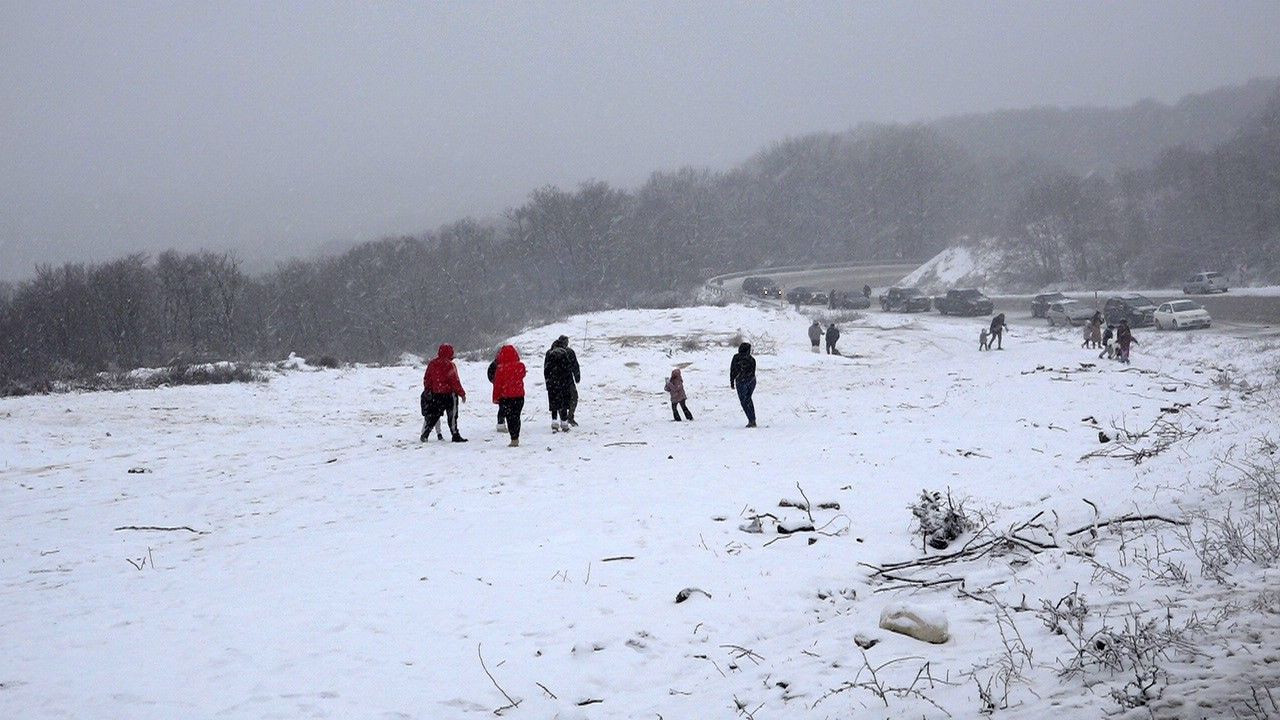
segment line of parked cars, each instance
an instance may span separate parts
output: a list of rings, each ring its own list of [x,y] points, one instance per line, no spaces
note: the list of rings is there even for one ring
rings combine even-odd
[[[1102,309],[1104,321],[1109,325],[1117,325],[1123,320],[1127,320],[1130,326],[1137,328],[1153,326],[1158,330],[1171,329],[1207,328],[1211,326],[1211,316],[1203,306],[1191,300],[1177,300],[1157,304],[1140,294],[1132,293],[1107,298]],[[1049,325],[1079,326],[1091,320],[1095,310],[1086,303],[1066,297],[1060,293],[1037,295],[1032,302],[1032,316],[1046,318]]]
[[[1190,300],[1177,300],[1157,304],[1139,293],[1126,293],[1108,297],[1101,310],[1105,323],[1114,326],[1126,319],[1131,327],[1140,328],[1154,326],[1157,330],[1211,327],[1211,316],[1201,305]],[[935,307],[943,315],[981,316],[994,313],[994,302],[978,289],[951,289],[944,295],[931,298],[915,287],[893,287],[877,297],[881,309],[887,312],[927,312]],[[1057,292],[1035,295],[1031,302],[1031,317],[1046,319],[1049,325],[1079,326],[1088,322],[1096,311],[1089,304]],[[824,305],[834,309],[864,309],[870,307],[870,299],[860,292],[836,290],[825,292],[801,285],[785,293],[786,302],[797,305]],[[1227,291],[1226,279],[1217,272],[1200,272],[1187,279],[1183,287],[1184,294],[1204,294]],[[782,289],[769,277],[748,277],[742,282],[743,293],[762,298],[783,297]]]

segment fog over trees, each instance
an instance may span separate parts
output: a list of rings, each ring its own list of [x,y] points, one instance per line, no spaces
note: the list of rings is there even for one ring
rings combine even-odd
[[[1280,280],[1280,81],[1271,78],[1188,98],[1172,107],[1147,102],[1123,109],[1032,110],[950,118],[927,124],[865,125],[844,133],[819,133],[782,140],[725,172],[692,167],[654,173],[640,187],[622,188],[591,179],[573,187],[540,186],[497,221],[458,220],[430,232],[361,244],[340,255],[295,259],[263,274],[248,274],[232,254],[215,252],[136,254],[105,263],[40,266],[32,279],[0,288],[0,384],[7,385],[105,370],[213,359],[253,359],[329,355],[345,360],[382,361],[447,340],[465,348],[480,348],[528,323],[580,310],[681,304],[711,274],[789,264],[925,258],[953,243],[1000,237],[1021,264],[1028,287],[1067,282],[1089,287],[1164,284],[1195,270],[1248,268],[1256,277]]]

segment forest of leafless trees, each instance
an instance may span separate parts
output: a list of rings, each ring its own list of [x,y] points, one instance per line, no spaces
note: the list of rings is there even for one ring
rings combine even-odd
[[[103,263],[39,267],[30,280],[0,288],[0,391],[19,392],[94,372],[218,359],[277,359],[289,354],[377,362],[446,342],[479,348],[530,323],[574,311],[622,306],[674,305],[692,300],[694,288],[710,274],[777,265],[926,257],[963,237],[1003,237],[1020,249],[1028,287],[1066,281],[1104,286],[1166,284],[1194,270],[1249,267],[1256,277],[1278,279],[1280,270],[1280,82],[1246,86],[1257,99],[1232,130],[1212,143],[1167,147],[1141,166],[1080,169],[1069,143],[1045,157],[1020,151],[1000,156],[970,123],[947,135],[948,125],[864,126],[847,133],[808,135],[779,143],[726,172],[691,169],[656,173],[633,191],[590,180],[573,189],[538,188],[499,222],[458,221],[424,234],[365,243],[337,256],[294,260],[264,274],[247,274],[233,255],[221,253],[134,255]],[[1007,115],[992,115],[991,123],[1013,123]],[[1239,113],[1242,101],[1223,105]],[[1137,125],[1135,138],[1151,134]]]

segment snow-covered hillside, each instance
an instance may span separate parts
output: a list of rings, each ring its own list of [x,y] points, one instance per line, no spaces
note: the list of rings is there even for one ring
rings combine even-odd
[[[1132,677],[1097,667],[1059,678],[1074,656],[1069,639],[1047,629],[1042,609],[1079,589],[1083,632],[1155,617],[1161,629],[1203,620],[1189,644],[1164,648],[1152,697],[1132,717],[1226,717],[1280,677],[1277,571],[1234,565],[1224,585],[1206,579],[1171,527],[1158,520],[1081,527],[1138,513],[1184,519],[1236,499],[1216,458],[1244,454],[1274,430],[1277,345],[1216,335],[1139,333],[1132,367],[1100,363],[1073,331],[1013,326],[1003,351],[977,352],[978,320],[874,314],[843,324],[842,358],[810,353],[805,318],[789,310],[731,307],[599,313],[534,330],[514,339],[530,368],[522,448],[495,432],[484,363],[458,363],[470,400],[462,409],[467,444],[418,443],[420,366],[287,372],[267,383],[0,400],[0,717],[457,718],[492,716],[531,718],[723,718],[976,717],[990,696],[1000,717],[1102,717]],[[967,562],[895,570],[876,578],[869,567],[923,556],[908,507],[924,489],[947,491],[984,523],[933,558],[1031,524]],[[544,349],[561,333],[571,336],[583,367],[578,430],[552,435],[539,372]],[[883,608],[903,600],[946,614],[951,639],[933,646],[876,627]],[[739,333],[759,349],[758,429],[746,429],[726,372]],[[674,366],[682,366],[694,422],[672,423],[662,385]],[[779,536],[775,521],[807,522],[807,513],[779,499],[840,504],[812,512],[818,531]],[[1169,427],[1121,445],[1099,443],[1099,432],[1146,429],[1170,407]],[[1170,445],[1138,464],[1119,456],[1161,439]],[[1223,494],[1210,497],[1201,487],[1213,479]],[[744,532],[758,516],[763,533]]]

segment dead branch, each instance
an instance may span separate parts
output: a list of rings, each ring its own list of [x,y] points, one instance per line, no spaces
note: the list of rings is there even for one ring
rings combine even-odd
[[[187,526],[177,526],[173,527],[157,526],[121,526],[114,528],[114,531],[185,531],[199,535],[208,534],[207,531],[199,531]]]
[[[508,705],[497,708],[492,712],[496,715],[501,715],[504,710],[517,708],[521,701],[514,699],[499,685],[494,677],[485,664],[481,650],[481,646],[478,642],[477,648],[477,652],[482,669],[494,685],[508,701]]]

